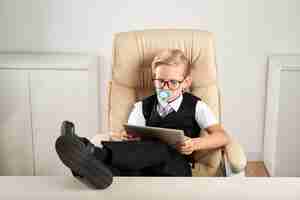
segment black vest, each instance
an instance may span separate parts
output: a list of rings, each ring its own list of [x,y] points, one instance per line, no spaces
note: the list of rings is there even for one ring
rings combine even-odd
[[[159,114],[157,111],[157,106],[158,102],[156,94],[150,96],[143,99],[142,104],[143,114],[146,121],[146,126],[160,127],[163,128],[179,129],[183,130],[186,136],[193,138],[198,137],[201,129],[195,119],[195,110],[197,101],[201,99],[189,93],[184,93],[182,102],[177,112],[173,111],[163,118]]]

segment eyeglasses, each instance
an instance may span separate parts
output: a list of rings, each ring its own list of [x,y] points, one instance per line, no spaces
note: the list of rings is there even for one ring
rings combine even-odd
[[[169,89],[174,90],[178,89],[180,85],[184,80],[181,81],[177,80],[172,80],[156,79],[152,79],[154,83],[154,85],[155,87],[160,89],[164,87],[165,85],[166,84],[167,84]]]

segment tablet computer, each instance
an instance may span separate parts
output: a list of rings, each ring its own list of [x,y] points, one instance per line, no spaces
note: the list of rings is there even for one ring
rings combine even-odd
[[[136,135],[142,138],[157,138],[166,143],[170,145],[174,145],[178,142],[183,142],[185,138],[183,130],[173,129],[166,128],[162,128],[147,126],[138,126],[127,124],[125,124],[123,125],[127,133]]]

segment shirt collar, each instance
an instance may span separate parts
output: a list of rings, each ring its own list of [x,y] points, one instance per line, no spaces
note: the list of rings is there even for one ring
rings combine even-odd
[[[170,106],[177,112],[182,102],[183,98],[182,93],[179,97],[170,103]]]

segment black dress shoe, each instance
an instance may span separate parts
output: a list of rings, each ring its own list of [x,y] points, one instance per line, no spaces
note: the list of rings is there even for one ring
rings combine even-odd
[[[61,127],[61,136],[74,137],[82,141],[83,142],[90,153],[93,154],[95,150],[95,145],[92,143],[87,139],[83,137],[79,137],[75,132],[75,127],[74,123],[73,123],[69,121],[63,121]],[[73,171],[72,173],[74,174]]]
[[[87,140],[87,138],[85,142],[79,137],[75,134],[74,129],[74,124],[67,122],[63,122],[62,127],[62,133],[56,141],[55,145],[56,151],[60,159],[66,166],[70,168],[74,176],[82,177],[88,181],[91,185],[98,189],[102,189],[106,188],[112,184],[113,178],[112,172],[110,170],[106,165],[95,157],[93,153],[94,151],[94,145]]]
[[[64,136],[62,135],[70,136],[74,136],[75,134],[75,126],[72,122],[68,121],[63,121],[61,127],[61,135]]]
[[[61,125],[61,136],[76,137],[77,135],[75,133],[75,127],[74,123],[73,123],[69,121],[63,121]],[[79,173],[72,170],[71,171],[72,175],[77,178],[83,178],[83,176],[79,174]]]

